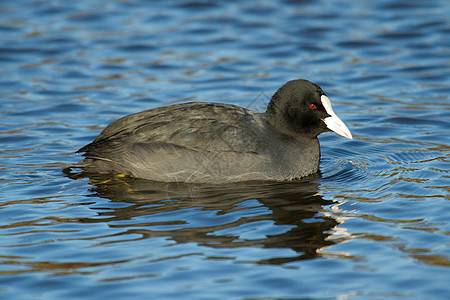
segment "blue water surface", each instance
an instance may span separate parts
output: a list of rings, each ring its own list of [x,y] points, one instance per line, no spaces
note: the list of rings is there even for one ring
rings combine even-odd
[[[10,299],[294,299],[449,299],[450,287],[449,149],[450,145],[450,2],[445,0],[318,1],[154,1],[132,0],[96,1],[15,1],[0,1],[0,299]],[[121,116],[159,106],[191,101],[231,103],[262,112],[275,90],[288,80],[304,77],[320,85],[332,100],[333,107],[355,137],[350,141],[330,132],[320,136],[322,152],[321,176],[287,184],[274,182],[225,185],[165,184],[130,178],[112,177],[71,178],[62,172],[62,167],[82,159],[73,152],[94,139],[106,125]]]

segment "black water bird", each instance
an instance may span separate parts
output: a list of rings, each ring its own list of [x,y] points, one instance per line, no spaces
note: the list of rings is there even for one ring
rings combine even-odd
[[[166,182],[219,183],[260,180],[270,180],[281,181],[298,179],[319,172],[320,148],[317,136],[323,132],[332,130],[342,136],[352,139],[352,135],[346,126],[333,111],[330,100],[319,86],[307,80],[299,79],[290,81],[278,89],[269,102],[266,112],[259,113],[234,105],[214,103],[194,102],[161,107],[125,116],[109,124],[94,141],[78,150],[86,158],[71,167],[83,168],[85,172],[94,173],[120,174],[134,177]]]

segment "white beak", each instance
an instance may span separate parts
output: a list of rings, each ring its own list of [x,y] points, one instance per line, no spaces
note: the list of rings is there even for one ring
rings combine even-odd
[[[342,120],[339,119],[339,118],[334,112],[332,108],[331,103],[327,96],[323,95],[321,97],[322,106],[323,105],[326,111],[330,116],[323,119],[324,122],[328,128],[329,129],[335,132],[340,135],[350,139],[352,139],[352,135],[347,127]]]

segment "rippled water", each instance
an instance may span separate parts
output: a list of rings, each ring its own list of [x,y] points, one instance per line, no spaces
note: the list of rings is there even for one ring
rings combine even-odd
[[[7,299],[104,298],[203,299],[446,299],[450,293],[450,251],[449,186],[450,2],[444,1],[224,1],[0,1],[0,297]],[[322,148],[321,177],[290,183],[238,184],[227,186],[163,184],[128,178],[83,178],[75,180],[62,173],[61,166],[80,160],[73,152],[90,141],[112,120],[127,114],[167,104],[196,100],[236,104],[262,111],[273,92],[287,80],[304,77],[321,85],[330,97],[335,111],[347,123],[355,138],[350,141],[329,132],[320,137]]]

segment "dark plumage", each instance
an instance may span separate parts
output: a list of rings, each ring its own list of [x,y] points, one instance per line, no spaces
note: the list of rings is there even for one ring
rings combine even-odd
[[[332,111],[330,102],[320,87],[306,80],[292,80],[281,87],[273,96],[265,113],[258,113],[234,105],[196,102],[180,104],[148,110],[120,118],[106,127],[93,142],[81,148],[78,152],[84,152],[85,159],[72,167],[79,167],[88,172],[101,173],[115,173],[159,181],[172,182],[204,182],[219,183],[255,180],[292,180],[310,175],[318,171],[320,156],[320,150],[317,135],[329,129],[351,139],[351,134],[343,123]]]

